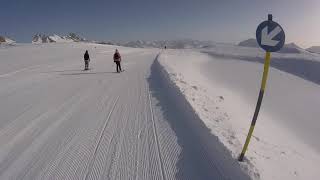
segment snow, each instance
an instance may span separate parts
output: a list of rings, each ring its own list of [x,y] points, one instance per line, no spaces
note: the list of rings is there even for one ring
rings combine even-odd
[[[74,42],[72,40],[68,40],[55,34],[53,36],[49,36],[50,39],[57,43],[66,42]]]
[[[7,37],[1,36],[0,37],[0,44],[3,45],[11,45],[15,43],[15,41]]]
[[[256,48],[208,42],[207,46],[201,42],[187,40],[171,42],[173,47],[192,48],[181,50],[164,50],[150,48],[142,49],[80,42],[27,44],[15,44],[14,46],[0,47],[0,79],[1,83],[0,96],[0,179],[169,179],[260,179],[264,180],[275,179],[317,179],[320,159],[320,144],[318,140],[320,123],[317,118],[320,99],[318,95],[320,91],[320,55],[303,51],[299,53],[272,53],[271,66],[265,96],[254,133],[244,162],[237,161],[249,128],[258,95],[263,68],[264,52]],[[117,47],[123,58],[124,73],[117,74],[111,57]],[[83,71],[83,53],[88,50],[91,58],[90,71]],[[157,47],[161,43],[140,41],[132,44]],[[69,38],[55,35],[49,37],[54,42],[62,42]],[[289,44],[293,48],[298,48],[293,44]]]
[[[320,145],[318,140],[320,123],[317,118],[320,101],[319,95],[320,89],[319,83],[314,83],[306,79],[300,78],[294,70],[290,68],[290,58],[299,58],[303,55],[286,55],[274,53],[272,56],[280,58],[288,64],[286,72],[279,70],[279,66],[275,65],[271,68],[265,96],[255,130],[244,162],[240,163],[243,169],[248,172],[253,179],[269,180],[298,179],[319,179]],[[175,84],[202,120],[215,136],[230,150],[235,161],[240,153],[250,125],[258,94],[263,69],[263,65],[256,61],[244,60],[247,58],[258,58],[252,54],[263,53],[253,48],[242,48],[225,45],[223,49],[221,45],[216,49],[206,50],[205,54],[192,50],[165,50],[158,58],[159,63],[164,66],[169,75],[168,79]],[[301,59],[302,63],[309,63],[311,58],[316,63],[320,60],[309,54],[303,54],[306,59]],[[305,69],[308,73],[311,69]],[[289,56],[289,59],[284,59]]]
[[[132,48],[86,43],[49,43],[36,45],[30,44],[21,44],[8,48],[0,48],[0,80],[1,84],[0,91],[0,179],[137,179],[141,180],[158,179],[250,179],[241,169],[240,165],[231,156],[229,152],[209,130],[194,112],[181,94],[167,81],[165,71],[155,60],[159,51],[158,49],[146,49]],[[122,56],[125,73],[115,73],[115,67],[112,58],[115,48],[118,48]],[[83,53],[88,50],[91,58],[90,71],[83,71]]]
[[[33,36],[32,41],[33,44],[50,43],[63,43],[78,42],[82,42],[86,41],[85,39],[80,37],[77,34],[73,33],[68,34],[70,35],[64,36],[60,36],[55,34],[50,36],[43,34],[35,34],[37,35]]]
[[[15,43],[15,41],[11,39],[6,37],[5,39],[6,43],[10,44]]]

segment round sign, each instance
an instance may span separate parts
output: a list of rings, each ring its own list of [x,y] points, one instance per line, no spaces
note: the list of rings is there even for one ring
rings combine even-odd
[[[285,34],[283,28],[277,23],[273,21],[269,20],[261,23],[258,27],[256,31],[256,38],[258,43],[261,48],[268,52],[274,52],[278,51],[284,46],[285,40]]]

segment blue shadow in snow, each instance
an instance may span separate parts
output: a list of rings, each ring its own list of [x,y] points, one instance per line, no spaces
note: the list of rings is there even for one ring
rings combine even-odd
[[[320,85],[320,62],[310,60],[306,60],[291,58],[273,58],[272,57],[270,66],[277,69],[294,75],[304,79]],[[206,53],[214,57],[217,57],[227,59],[233,59],[246,61],[253,62],[264,63],[264,59],[259,57],[243,57],[223,55],[218,55],[214,53],[210,52],[205,52],[204,50],[204,53]]]

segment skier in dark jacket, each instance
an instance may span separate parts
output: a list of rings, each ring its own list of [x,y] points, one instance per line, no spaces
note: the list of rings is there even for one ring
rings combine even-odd
[[[116,64],[117,68],[116,66],[116,69],[118,73],[122,72],[121,65],[121,56],[117,48],[114,54],[113,59]]]
[[[84,55],[85,66],[85,70],[88,70],[89,68],[90,57],[89,56],[88,50],[87,49]]]

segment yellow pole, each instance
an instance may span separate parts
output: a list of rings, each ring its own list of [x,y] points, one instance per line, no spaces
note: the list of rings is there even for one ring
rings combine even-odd
[[[252,136],[257,119],[260,109],[266,86],[270,64],[271,54],[270,52],[266,52],[264,67],[264,70],[261,84],[261,88],[259,93],[258,102],[257,100],[256,108],[254,114],[249,131],[244,145],[241,153],[238,159],[239,161],[243,161],[244,156],[247,150],[250,140]]]
[[[261,86],[261,90],[263,90],[264,92],[266,85],[267,80],[270,64],[271,54],[270,52],[266,52],[265,60],[264,69],[262,82]]]

